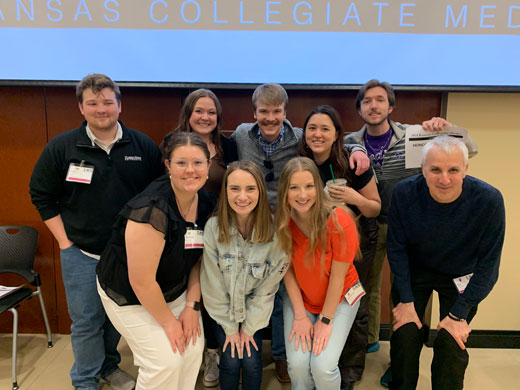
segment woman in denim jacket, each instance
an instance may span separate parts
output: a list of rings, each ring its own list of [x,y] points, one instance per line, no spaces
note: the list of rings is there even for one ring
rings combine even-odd
[[[229,165],[224,178],[216,215],[207,222],[204,234],[204,252],[201,273],[201,286],[205,308],[218,325],[217,337],[223,350],[220,365],[220,385],[223,390],[238,389],[241,367],[242,369],[242,389],[260,389],[262,377],[262,360],[261,355],[262,329],[267,326],[273,308],[275,294],[288,266],[288,258],[278,246],[264,182],[261,171],[255,164],[249,161],[238,161]]]

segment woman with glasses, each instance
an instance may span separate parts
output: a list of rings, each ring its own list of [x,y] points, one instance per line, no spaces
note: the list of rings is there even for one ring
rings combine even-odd
[[[333,183],[326,187],[330,197],[335,201],[348,206],[357,217],[361,234],[361,242],[360,246],[363,256],[354,262],[355,266],[364,289],[368,291],[369,273],[372,265],[376,250],[378,227],[375,217],[379,214],[381,203],[372,169],[368,170],[359,176],[354,174],[349,165],[349,152],[343,146],[344,131],[340,121],[339,115],[335,109],[326,105],[316,107],[311,111],[304,122],[303,135],[299,150],[300,155],[310,158],[316,163],[323,183]],[[352,389],[355,382],[361,380],[365,364],[365,357],[368,340],[368,293],[361,301],[357,315],[339,361],[342,379],[341,390],[347,390]],[[345,185],[334,185],[335,179],[344,179]]]
[[[358,252],[358,237],[355,223],[347,211],[335,205],[325,193],[316,164],[309,158],[297,157],[290,160],[281,172],[278,190],[278,205],[275,218],[280,245],[291,258],[291,265],[284,278],[287,293],[283,297],[284,331],[288,366],[292,390],[339,390],[341,381],[338,361],[359,306],[358,291],[358,275],[352,264]]]
[[[249,390],[260,390],[262,379],[262,329],[267,326],[273,309],[275,296],[288,265],[287,255],[278,247],[265,185],[260,168],[251,161],[238,161],[229,165],[223,180],[222,189],[215,216],[208,221],[204,233],[204,253],[201,274],[201,285],[206,309],[218,325],[217,337],[222,348],[222,354],[220,364],[220,389],[225,390],[236,390],[239,386],[240,372],[242,368],[242,388]]]
[[[120,213],[113,229],[113,236],[102,255],[97,269],[99,293],[107,314],[116,328],[126,340],[133,353],[135,364],[140,367],[136,385],[136,390],[161,389],[194,389],[201,362],[204,343],[199,309],[201,296],[199,276],[203,244],[203,228],[215,205],[214,196],[202,189],[206,181],[210,165],[210,153],[205,142],[195,133],[179,132],[170,137],[163,150],[163,156],[168,173],[153,182],[140,194],[130,200]]]
[[[210,152],[211,164],[204,189],[215,194],[219,195],[223,178],[228,164],[238,159],[237,149],[235,141],[221,134],[222,108],[218,99],[212,91],[207,89],[197,89],[188,95],[182,107],[177,126],[173,131],[166,135],[162,145],[176,132],[192,132],[198,134],[205,142]],[[206,351],[204,355],[203,384],[207,387],[213,387],[219,385],[219,364],[220,358],[218,354],[219,346],[215,334],[216,324],[208,315],[203,306],[202,315],[204,324],[206,340]]]
[[[199,135],[206,143],[209,149],[212,163],[209,172],[208,179],[204,187],[207,191],[219,194],[223,177],[228,164],[239,159],[238,158],[236,143],[231,139],[221,134],[222,110],[221,104],[216,96],[211,90],[205,89],[197,89],[188,95],[182,107],[177,126],[173,131],[166,135],[163,144],[167,141],[170,136],[176,132],[193,132]]]

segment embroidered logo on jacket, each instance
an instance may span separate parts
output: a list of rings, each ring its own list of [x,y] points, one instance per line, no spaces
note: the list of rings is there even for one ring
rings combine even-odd
[[[140,156],[125,156],[124,159],[126,161],[142,161],[142,157]]]

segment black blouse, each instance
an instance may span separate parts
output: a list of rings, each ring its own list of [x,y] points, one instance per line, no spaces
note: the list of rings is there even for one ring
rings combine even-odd
[[[101,256],[97,269],[97,274],[100,285],[110,298],[120,306],[140,304],[129,282],[127,260],[125,244],[125,232],[128,219],[140,223],[148,223],[165,235],[165,244],[156,273],[156,279],[167,303],[176,299],[187,289],[189,274],[192,268],[202,255],[202,249],[184,249],[184,238],[187,228],[191,228],[203,230],[206,222],[213,211],[216,203],[215,197],[201,188],[198,192],[198,201],[196,226],[192,223],[185,221],[180,215],[168,175],[163,175],[152,183],[142,192],[129,201],[120,212],[114,225],[112,237]]]

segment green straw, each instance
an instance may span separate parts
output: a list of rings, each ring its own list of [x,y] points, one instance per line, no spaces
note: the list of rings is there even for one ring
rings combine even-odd
[[[335,184],[336,183],[335,180],[335,176],[334,176],[332,164],[329,164],[330,171],[332,176],[333,183]]]

